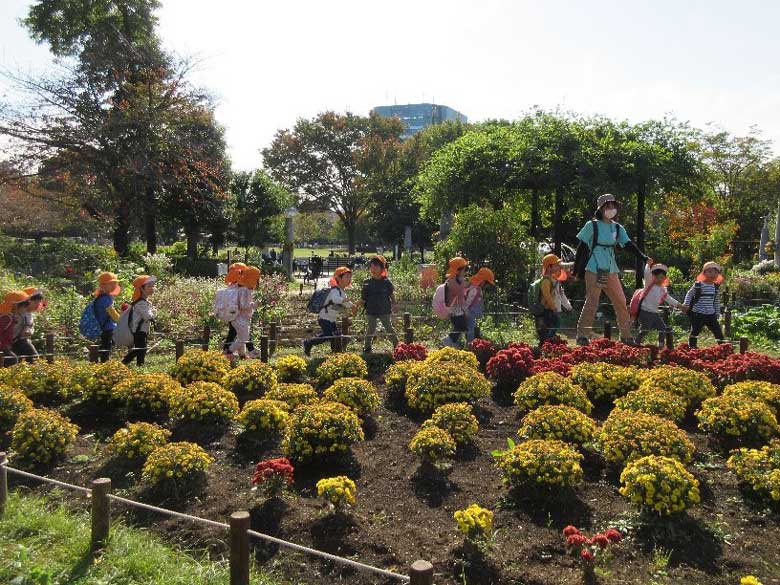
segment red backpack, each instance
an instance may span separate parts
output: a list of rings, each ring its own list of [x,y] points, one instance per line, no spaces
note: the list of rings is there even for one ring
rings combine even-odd
[[[0,317],[0,350],[6,350],[11,348],[14,339],[15,317],[10,314],[2,314]]]
[[[643,300],[649,291],[656,284],[651,284],[642,289],[636,289],[629,304],[629,313],[632,318],[636,319],[638,316],[641,309],[641,305]],[[662,304],[668,295],[664,293],[659,303]]]

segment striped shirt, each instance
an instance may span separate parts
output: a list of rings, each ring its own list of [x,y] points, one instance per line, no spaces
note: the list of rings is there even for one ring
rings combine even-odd
[[[702,282],[694,284],[688,291],[685,297],[684,304],[690,307],[691,311],[697,313],[707,315],[720,314],[719,287],[711,283]],[[699,300],[692,305],[698,285],[701,287],[701,294]]]

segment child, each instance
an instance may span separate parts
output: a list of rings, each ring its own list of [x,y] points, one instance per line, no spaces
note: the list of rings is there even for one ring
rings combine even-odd
[[[13,351],[17,356],[26,358],[28,362],[32,363],[39,355],[35,347],[31,342],[31,338],[34,331],[34,322],[35,314],[44,308],[43,291],[34,286],[24,288],[23,291],[29,295],[29,303],[25,311],[16,326],[13,347]]]
[[[320,333],[312,339],[308,339],[303,342],[303,349],[306,356],[310,356],[312,347],[330,341],[333,348],[333,342],[338,330],[338,320],[345,311],[353,308],[353,304],[348,300],[345,290],[350,286],[352,278],[352,270],[347,267],[338,267],[329,282],[331,289],[318,315],[318,323],[321,329]]]
[[[697,347],[697,339],[704,326],[708,327],[718,342],[722,342],[724,338],[722,330],[718,320],[720,310],[719,293],[719,286],[724,280],[720,265],[711,261],[705,263],[693,286],[688,291],[685,296],[684,305],[689,308],[689,315],[691,323],[691,328],[689,336],[689,345],[692,349]]]
[[[394,295],[394,284],[389,280],[387,270],[387,260],[381,255],[377,255],[370,258],[368,266],[371,277],[364,280],[361,293],[361,300],[359,304],[363,306],[366,314],[367,323],[364,353],[371,353],[373,340],[377,327],[377,321],[381,322],[385,331],[389,336],[395,348],[399,341],[392,323],[392,315],[397,311],[397,305]]]
[[[134,288],[131,305],[129,309],[133,311],[128,324],[133,335],[133,345],[121,362],[127,365],[135,358],[138,366],[144,365],[150,324],[154,320],[156,313],[154,308],[147,299],[154,293],[157,277],[142,274],[133,281]]]
[[[238,281],[243,270],[249,267],[241,262],[237,262],[230,265],[227,275],[225,277],[225,284],[230,288],[238,288]],[[226,354],[231,354],[230,347],[236,338],[236,331],[231,321],[229,324],[227,335],[223,343],[223,352]],[[254,347],[251,341],[246,343],[247,349],[251,354],[254,350]]]
[[[536,328],[540,346],[546,341],[555,337],[560,326],[560,314],[562,310],[571,311],[572,307],[563,289],[562,284],[568,277],[567,273],[563,270],[560,259],[554,254],[547,254],[542,261],[542,279],[539,285],[540,297],[539,301],[543,307],[543,313],[536,317]]]
[[[463,257],[457,256],[449,260],[448,265],[447,278],[445,282],[445,303],[450,310],[451,332],[441,340],[442,345],[452,347],[460,344],[461,335],[467,332],[468,327],[465,312],[465,300],[466,284],[464,276],[469,262]]]
[[[679,308],[684,312],[688,309],[667,293],[667,288],[669,281],[667,277],[668,268],[665,264],[654,263],[653,259],[648,258],[644,271],[644,278],[645,286],[640,295],[640,301],[637,319],[639,326],[639,330],[636,340],[637,344],[641,344],[646,334],[651,331],[658,331],[658,347],[664,347],[667,326],[659,312],[659,306],[665,302],[673,308]]]
[[[467,326],[466,340],[468,344],[476,337],[476,321],[483,315],[483,307],[482,286],[486,283],[491,285],[495,285],[494,273],[486,267],[482,267],[478,271],[471,279],[465,294],[465,311]]]
[[[93,303],[96,318],[101,327],[101,334],[99,352],[99,362],[105,362],[109,360],[113,339],[113,333],[119,319],[120,315],[113,306],[114,298],[121,293],[117,277],[114,273],[106,272],[102,272],[98,277],[98,287],[93,293],[96,298]]]
[[[252,319],[256,305],[253,299],[253,291],[257,287],[261,274],[259,269],[254,266],[249,266],[243,270],[237,282],[239,287],[238,302],[238,315],[232,323],[232,325],[236,331],[236,337],[234,342],[230,346],[230,351],[237,353],[240,358],[247,358],[247,353],[248,345],[251,333],[251,327]]]
[[[18,363],[18,359],[13,350],[15,330],[20,322],[24,320],[24,314],[29,304],[29,295],[22,290],[16,290],[6,293],[3,303],[0,304],[0,349],[3,353],[3,366],[11,365]]]

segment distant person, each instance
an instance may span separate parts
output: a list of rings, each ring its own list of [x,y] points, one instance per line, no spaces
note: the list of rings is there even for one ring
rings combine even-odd
[[[449,260],[444,290],[444,301],[449,310],[449,318],[451,326],[451,332],[441,340],[442,345],[452,347],[460,345],[461,336],[467,333],[468,327],[465,312],[465,296],[467,285],[465,278],[465,273],[468,266],[468,261],[459,255]]]
[[[228,289],[239,289],[238,281],[241,275],[242,271],[249,267],[245,263],[237,262],[230,265],[227,273],[225,277],[225,283]],[[228,332],[223,344],[223,352],[228,355],[232,355],[230,348],[231,344],[235,341],[237,333],[233,325],[232,321],[228,321]],[[250,339],[246,344],[247,350],[250,353],[254,351],[254,346]]]
[[[495,280],[494,273],[486,267],[482,267],[477,272],[470,280],[465,295],[465,313],[467,324],[466,340],[468,344],[476,338],[477,320],[483,316],[483,288],[485,284],[495,286]]]
[[[639,330],[636,343],[641,344],[647,334],[653,331],[658,331],[658,347],[664,347],[666,338],[667,326],[659,312],[661,305],[665,303],[672,308],[679,308],[685,313],[688,308],[668,294],[669,281],[667,277],[668,267],[660,263],[656,263],[649,257],[644,270],[644,280],[645,288],[640,291],[632,297],[631,310],[636,304],[636,319],[639,324]]]
[[[387,266],[387,261],[382,255],[374,255],[369,261],[368,265],[370,277],[364,280],[362,287],[360,304],[364,308],[367,320],[366,335],[364,346],[364,353],[371,353],[373,340],[377,329],[377,321],[381,322],[385,331],[391,339],[394,348],[399,341],[392,322],[392,316],[397,310],[397,305],[394,293],[394,286],[388,277]]]
[[[542,261],[542,278],[539,284],[539,302],[543,308],[543,312],[535,318],[536,331],[540,346],[545,342],[555,337],[560,327],[560,315],[562,311],[572,311],[572,306],[563,289],[562,283],[566,281],[568,276],[565,270],[563,270],[560,258],[554,254],[546,254]]]
[[[689,315],[691,326],[688,343],[691,348],[697,348],[699,334],[705,326],[710,330],[719,343],[724,341],[724,336],[719,321],[720,307],[719,288],[724,279],[720,265],[711,261],[705,263],[693,286],[687,291],[683,305],[689,307]]]
[[[15,332],[20,323],[24,321],[24,315],[29,305],[29,294],[22,290],[14,290],[5,294],[3,302],[0,305],[0,351],[6,352],[10,355],[4,357],[3,365],[6,366],[18,363],[18,357],[13,349]]]
[[[155,320],[156,312],[149,299],[154,293],[157,280],[156,276],[142,275],[134,279],[133,284],[134,289],[130,308],[133,312],[128,321],[129,328],[133,336],[133,345],[121,362],[127,365],[135,358],[137,366],[144,365],[151,323]]]
[[[114,298],[122,292],[116,274],[109,272],[102,272],[98,277],[98,287],[94,292],[95,299],[93,305],[97,321],[101,328],[99,351],[99,362],[105,362],[109,360],[113,342],[113,333],[120,316],[114,307]]]
[[[329,282],[330,287],[318,313],[318,321],[321,331],[317,336],[303,341],[303,349],[306,356],[310,356],[312,347],[323,343],[331,342],[331,348],[335,347],[333,342],[338,333],[338,321],[344,313],[353,309],[353,305],[348,299],[346,290],[352,283],[352,269],[343,266],[337,268]]]
[[[46,307],[43,291],[36,286],[23,288],[25,293],[29,295],[29,299],[28,304],[24,312],[15,329],[13,348],[14,353],[21,358],[26,358],[28,362],[33,362],[39,355],[31,340],[34,330],[34,322],[36,314]]]
[[[249,266],[243,269],[237,283],[238,287],[238,313],[232,324],[236,332],[236,338],[230,346],[230,351],[236,353],[239,358],[254,357],[258,355],[255,351],[249,351],[251,332],[252,318],[256,308],[256,304],[253,298],[254,292],[258,285],[261,274],[260,270],[254,266]]]

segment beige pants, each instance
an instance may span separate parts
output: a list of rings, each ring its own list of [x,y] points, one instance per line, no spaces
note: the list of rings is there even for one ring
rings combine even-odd
[[[586,299],[577,326],[577,337],[591,338],[594,319],[598,306],[602,290],[606,293],[614,308],[618,323],[621,339],[627,339],[631,338],[630,321],[625,294],[621,282],[617,273],[610,273],[605,286],[597,286],[597,273],[586,271],[585,275],[586,291]]]

